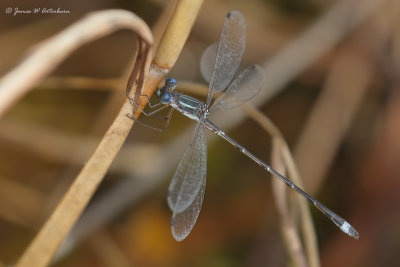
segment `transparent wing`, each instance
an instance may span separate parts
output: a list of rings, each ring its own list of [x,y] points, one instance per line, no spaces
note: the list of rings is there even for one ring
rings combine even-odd
[[[210,82],[213,72],[215,65],[216,58],[218,46],[218,43],[215,43],[211,45],[203,52],[200,62],[200,70],[203,77],[205,81]]]
[[[169,207],[176,214],[181,213],[189,207],[197,197],[206,176],[207,152],[207,147],[205,135],[204,125],[199,123],[196,127],[191,141],[182,158],[174,175],[170,184],[167,199]]]
[[[207,106],[210,104],[212,95],[225,89],[232,79],[239,65],[245,49],[246,37],[246,24],[243,15],[238,11],[231,11],[226,16],[223,30],[219,44],[215,64],[214,71],[209,84],[209,89],[207,102]]]
[[[173,237],[178,241],[181,241],[187,237],[191,231],[196,222],[200,212],[202,204],[205,191],[206,181],[206,177],[204,176],[201,181],[201,187],[192,203],[184,211],[180,212],[174,212],[172,217],[171,224],[171,229]]]
[[[253,97],[258,93],[261,88],[263,84],[264,76],[262,68],[256,65],[252,65],[243,71],[230,85],[225,92],[221,96],[216,99],[213,105],[210,110],[210,114],[211,113],[216,110],[228,110],[233,108],[247,101]]]

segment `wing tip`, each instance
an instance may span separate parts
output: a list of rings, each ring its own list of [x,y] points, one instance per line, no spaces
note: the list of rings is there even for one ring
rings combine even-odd
[[[231,10],[233,11],[229,11],[226,15],[226,19],[230,19],[234,16],[239,17],[244,19],[244,18],[241,12],[237,10]]]
[[[191,228],[188,232],[186,228],[184,231],[179,231],[179,233],[175,227],[175,218],[174,216],[171,220],[171,232],[174,239],[179,242],[183,241],[189,235],[191,231]]]

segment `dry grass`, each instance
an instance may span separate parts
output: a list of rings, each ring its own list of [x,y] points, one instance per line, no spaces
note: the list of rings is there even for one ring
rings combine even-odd
[[[124,11],[104,11],[93,13],[52,38],[38,45],[24,61],[11,72],[4,76],[0,83],[0,90],[2,97],[0,116],[29,90],[37,84],[46,76],[65,58],[76,48],[88,42],[122,28],[128,28],[137,34],[139,43],[136,60],[127,84],[127,93],[139,100],[140,93],[151,95],[174,64],[186,40],[202,1],[180,1],[166,31],[166,36],[161,42],[149,71],[153,38],[149,29],[143,21],[132,13]],[[48,264],[56,250],[88,203],[123,143],[134,122],[125,116],[132,111],[131,103],[127,100],[93,153],[61,201],[18,262],[16,266],[44,266]],[[147,104],[142,100],[140,105],[143,107]],[[137,118],[140,112],[136,112]],[[20,79],[23,75],[25,79]]]
[[[20,64],[0,79],[0,138],[11,144],[16,144],[45,161],[52,161],[65,166],[85,165],[49,218],[43,210],[43,202],[47,207],[57,196],[49,196],[36,187],[1,174],[0,183],[0,216],[11,224],[30,229],[45,224],[19,259],[17,266],[45,266],[51,261],[55,252],[81,214],[107,172],[136,177],[122,182],[98,201],[99,207],[90,207],[72,231],[67,243],[73,247],[141,198],[150,194],[174,168],[184,149],[192,129],[186,129],[163,145],[143,143],[128,143],[119,151],[134,122],[124,117],[133,110],[121,90],[130,76],[127,90],[132,97],[138,97],[139,90],[150,96],[175,64],[195,21],[202,1],[168,1],[168,5],[152,0],[153,5],[162,7],[163,11],[152,28],[152,33],[142,20],[130,12],[113,10],[93,13],[52,37],[34,46]],[[322,15],[309,21],[287,23],[288,18],[270,9],[267,17],[263,8],[244,2],[205,2],[194,32],[209,43],[215,41],[219,32],[221,15],[234,8],[255,16],[247,16],[249,33],[246,63],[259,60],[265,71],[267,81],[262,91],[252,103],[259,107],[284,90],[290,82],[299,77],[311,87],[318,85],[321,89],[306,117],[295,141],[289,136],[289,142],[295,149],[293,160],[287,144],[276,127],[255,108],[249,106],[211,118],[217,125],[226,131],[242,123],[247,116],[252,117],[272,136],[271,164],[313,195],[317,195],[323,185],[335,183],[328,180],[345,140],[350,137],[360,142],[368,137],[351,132],[359,120],[358,113],[363,112],[372,101],[368,96],[373,88],[383,88],[376,66],[387,66],[391,88],[398,88],[396,57],[398,59],[398,4],[393,1],[363,0],[331,1],[331,6],[320,4]],[[396,185],[396,180],[384,177],[397,177],[394,166],[398,165],[396,139],[398,131],[395,121],[398,95],[393,94],[387,109],[383,107],[371,119],[378,140],[374,149],[368,150],[371,155],[357,177],[351,177],[350,183],[359,183],[353,194],[338,194],[339,206],[346,208],[346,218],[356,226],[360,225],[361,240],[356,244],[349,241],[336,229],[323,230],[318,224],[319,244],[306,202],[287,195],[283,183],[273,184],[274,197],[280,221],[283,242],[291,262],[297,266],[320,266],[336,266],[344,262],[354,265],[366,266],[380,240],[374,234],[391,228],[388,222],[381,221],[388,213],[373,208],[381,203],[396,203],[390,187],[384,188],[384,180]],[[93,136],[84,136],[64,132],[36,123],[30,123],[6,113],[34,88],[45,90],[59,88],[111,92],[91,127],[91,133],[99,135],[107,131],[100,142]],[[119,30],[128,29],[138,34],[138,43],[135,64],[130,65],[116,78],[98,78],[67,76],[48,77],[72,52],[88,43]],[[102,230],[98,236],[88,243],[105,264],[129,265],[136,262],[115,238]],[[204,247],[224,244],[213,235],[207,213],[203,222],[213,239],[208,243],[194,234],[193,241],[200,246],[200,255],[206,255]],[[192,81],[179,81],[179,89],[196,94],[204,94],[204,86]],[[180,257],[178,252],[189,250],[161,240]],[[145,98],[141,98],[141,107],[146,106]],[[319,196],[327,199],[332,198],[329,194]],[[350,204],[346,201],[352,198],[356,200]],[[383,135],[379,134],[381,122]],[[286,106],[280,111],[292,109]],[[380,180],[379,185],[375,181],[377,176]],[[216,139],[211,136],[209,144]]]

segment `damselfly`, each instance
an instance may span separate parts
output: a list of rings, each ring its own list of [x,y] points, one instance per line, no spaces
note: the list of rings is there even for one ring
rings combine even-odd
[[[206,184],[207,154],[207,147],[205,135],[206,128],[230,143],[240,151],[273,175],[281,180],[289,187],[293,189],[315,206],[330,219],[345,233],[357,239],[359,238],[359,234],[349,223],[309,195],[296,185],[269,166],[227,135],[208,119],[209,115],[217,110],[229,110],[252,98],[261,89],[263,82],[263,72],[261,68],[255,65],[248,67],[236,78],[232,81],[234,75],[238,67],[245,49],[246,33],[246,26],[244,18],[239,11],[232,11],[227,14],[217,52],[214,69],[210,80],[207,99],[205,103],[194,98],[174,91],[177,82],[173,79],[166,80],[165,85],[156,92],[162,107],[150,113],[155,113],[169,106],[197,122],[192,138],[176,170],[169,187],[168,196],[168,204],[173,213],[171,223],[172,233],[175,239],[180,241],[186,238],[191,231],[197,220],[203,201]],[[210,107],[214,94],[224,92],[214,102]]]

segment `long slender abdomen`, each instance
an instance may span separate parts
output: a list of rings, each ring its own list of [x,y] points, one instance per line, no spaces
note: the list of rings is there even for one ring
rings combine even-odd
[[[355,238],[358,239],[359,235],[357,231],[346,221],[341,217],[332,211],[315,199],[309,195],[304,191],[292,182],[276,171],[268,165],[254,155],[234,140],[227,135],[221,130],[217,126],[207,119],[205,119],[204,123],[207,128],[234,146],[241,152],[247,156],[259,165],[278,178],[282,181],[289,187],[293,189],[302,196],[315,206],[346,234]]]

